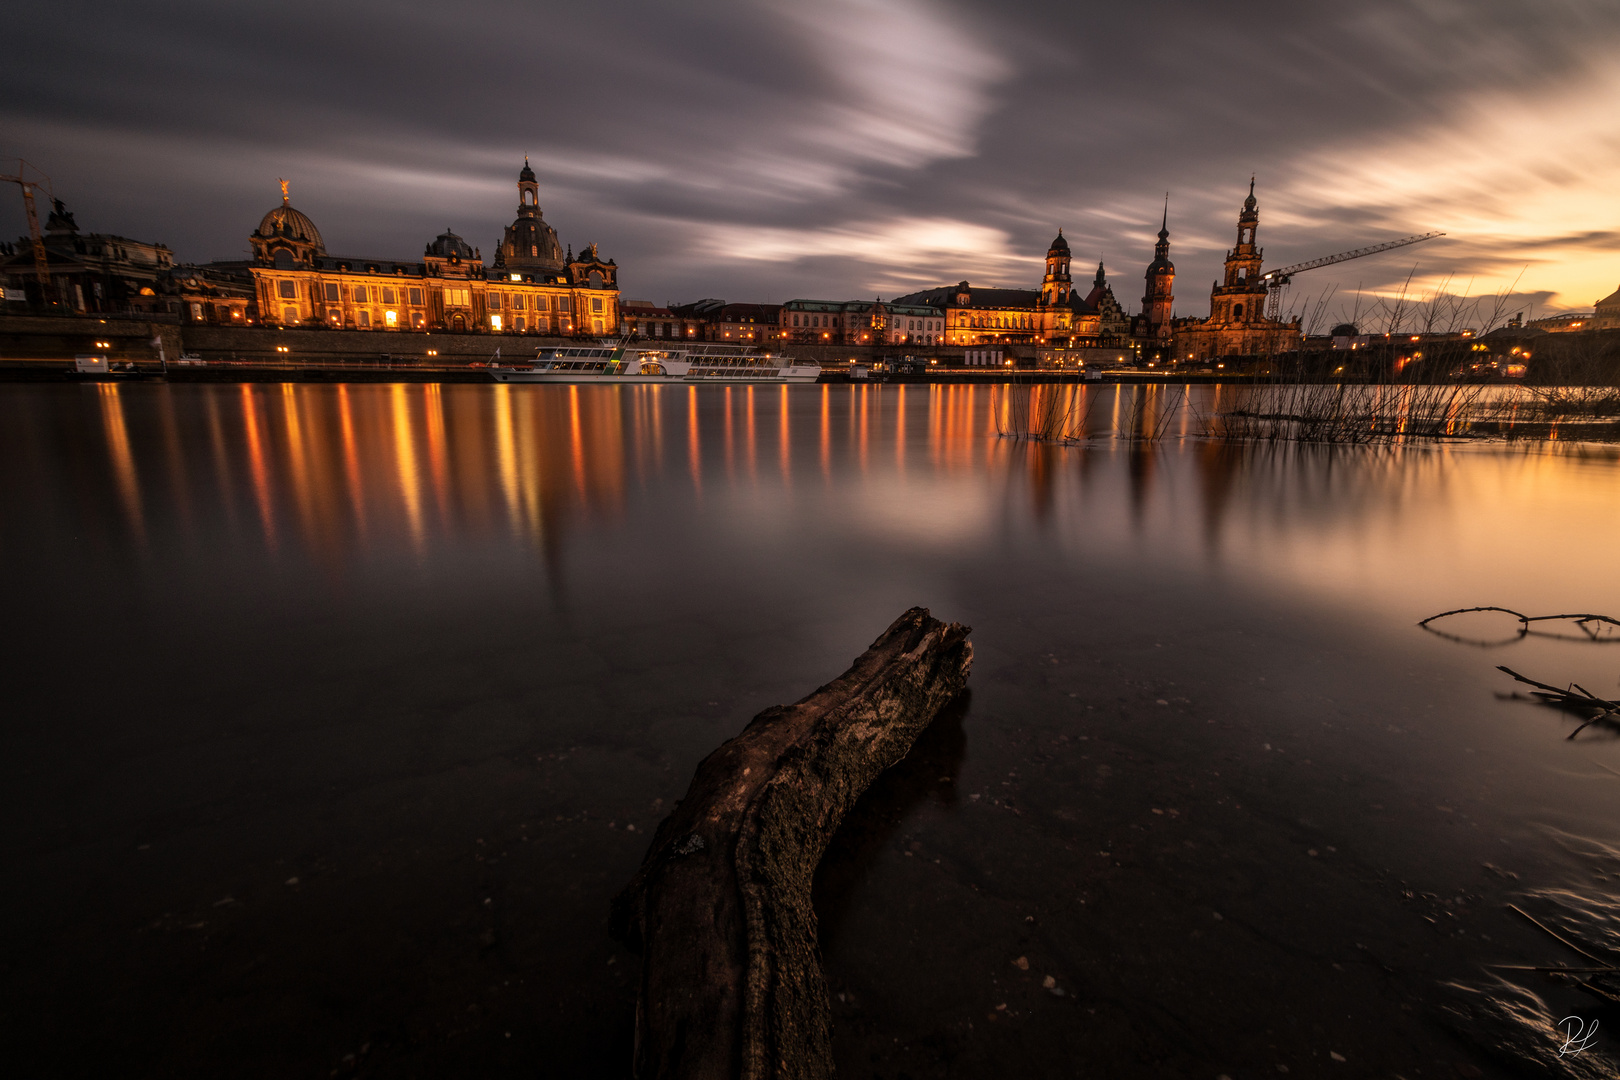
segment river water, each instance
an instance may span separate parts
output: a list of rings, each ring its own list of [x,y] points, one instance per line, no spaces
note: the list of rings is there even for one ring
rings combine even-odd
[[[1620,743],[1521,698],[1498,663],[1551,683],[1615,692],[1620,651],[1602,642],[1515,636],[1511,618],[1473,615],[1448,629],[1505,645],[1461,644],[1414,626],[1426,614],[1471,605],[1620,614],[1612,539],[1620,522],[1620,457],[1611,447],[1454,445],[1344,448],[1216,443],[1171,422],[1134,441],[1108,429],[1147,414],[1130,388],[1091,387],[1092,439],[1067,447],[998,439],[991,388],[929,385],[693,388],[95,384],[0,386],[0,548],[7,562],[6,718],[0,725],[0,989],[7,1054],[25,1076],[628,1076],[636,959],[607,938],[607,908],[700,759],[768,705],[796,700],[841,671],[898,613],[915,604],[974,627],[972,690],[858,806],[825,859],[816,891],[842,1076],[1603,1075],[1610,1026],[1581,1054],[1559,1055],[1559,1018],[1614,1019],[1568,982],[1484,965],[1590,964],[1506,909],[1511,903],[1599,947],[1620,946]],[[1220,388],[1193,388],[1199,411],[1218,413]]]

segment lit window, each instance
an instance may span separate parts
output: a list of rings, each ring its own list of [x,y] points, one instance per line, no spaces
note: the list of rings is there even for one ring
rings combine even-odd
[[[502,329],[502,316],[493,314],[489,316],[492,329],[498,331]]]
[[[413,326],[418,329],[424,328],[425,322],[425,314],[419,311],[413,313],[412,318]]]
[[[283,322],[288,325],[293,325],[299,322],[299,317],[298,309],[293,307],[285,307],[283,311]]]
[[[392,328],[397,327],[397,312],[393,310],[388,310],[384,312],[384,320],[387,327]]]
[[[524,310],[525,305],[523,296],[519,295],[512,295],[510,299],[509,307],[513,310]]]
[[[202,321],[203,317],[202,307],[201,303],[194,302],[190,305],[192,317],[195,321]]]
[[[341,322],[341,313],[336,310],[330,310],[328,316],[330,321],[335,325]]]
[[[514,329],[519,332],[522,332],[526,330],[526,323],[525,318],[521,316],[517,316],[514,320]]]
[[[371,324],[370,311],[361,311],[358,315],[358,325],[363,328],[369,328]]]
[[[599,298],[592,298],[592,311],[599,313],[603,311],[603,301]]]

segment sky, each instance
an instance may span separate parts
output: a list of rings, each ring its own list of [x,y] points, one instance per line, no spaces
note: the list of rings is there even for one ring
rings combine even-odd
[[[1508,295],[1483,307],[1541,314],[1586,309],[1620,284],[1620,5],[1610,0],[1167,0],[977,3],[958,0],[692,0],[684,3],[573,2],[101,3],[60,0],[11,10],[7,64],[0,68],[0,172],[22,158],[45,173],[82,228],[167,243],[181,262],[242,258],[261,215],[280,202],[280,177],[336,255],[409,259],[447,226],[491,255],[517,208],[516,176],[526,154],[539,177],[544,216],[576,250],[592,242],[618,263],[624,296],[658,302],[881,298],[955,281],[1037,288],[1047,245],[1060,227],[1073,248],[1075,277],[1088,280],[1101,259],[1121,303],[1136,312],[1167,193],[1178,315],[1203,315],[1253,175],[1267,268],[1438,229],[1445,238],[1297,276],[1287,304],[1308,319],[1379,319],[1378,298]],[[0,237],[26,233],[20,196],[0,191]]]

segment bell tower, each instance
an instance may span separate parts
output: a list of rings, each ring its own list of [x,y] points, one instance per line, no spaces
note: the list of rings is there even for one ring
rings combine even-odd
[[[554,228],[544,221],[538,201],[538,186],[535,175],[526,157],[518,182],[520,201],[515,221],[506,228],[502,242],[497,251],[495,266],[506,271],[525,271],[551,275],[562,274],[565,265],[562,249]]]
[[[1252,177],[1250,190],[1240,212],[1237,225],[1237,243],[1229,252],[1225,262],[1224,279],[1212,292],[1211,318],[1218,321],[1239,324],[1263,322],[1267,288],[1261,276],[1263,251],[1257,244],[1258,206],[1254,191],[1255,182]]]
[[[539,214],[538,197],[538,186],[535,175],[526,155],[524,165],[521,171],[518,186],[520,197],[519,214],[524,213],[526,209],[530,214]]]
[[[1173,287],[1175,269],[1169,258],[1169,234],[1167,226],[1168,202],[1166,197],[1165,209],[1155,248],[1155,257],[1145,272],[1145,292],[1142,302],[1143,317],[1146,324],[1144,336],[1155,345],[1168,347],[1171,337],[1171,322],[1173,306]]]
[[[1072,290],[1072,284],[1069,270],[1071,257],[1070,249],[1060,229],[1057,236],[1052,242],[1046,256],[1046,270],[1042,288],[1042,304],[1050,306],[1063,304],[1068,301]]]

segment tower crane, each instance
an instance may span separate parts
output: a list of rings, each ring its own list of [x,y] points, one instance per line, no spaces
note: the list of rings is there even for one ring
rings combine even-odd
[[[1270,271],[1261,276],[1268,290],[1266,317],[1274,319],[1279,317],[1282,295],[1294,274],[1328,265],[1335,264],[1418,243],[1444,236],[1444,232],[1437,231],[1407,237],[1312,260]]]
[[[49,276],[47,256],[40,229],[34,199],[34,190],[41,185],[37,181],[29,179],[27,174],[31,171],[42,178],[49,193],[49,178],[25,161],[19,159],[17,173],[13,175],[0,174],[0,182],[16,182],[21,188],[31,240],[36,272],[36,278],[40,286],[42,298],[46,295],[46,289],[49,283]]]

